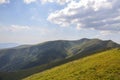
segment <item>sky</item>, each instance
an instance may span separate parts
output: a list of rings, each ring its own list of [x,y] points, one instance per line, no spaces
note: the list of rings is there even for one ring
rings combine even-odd
[[[0,0],[0,43],[11,43],[30,44],[34,44],[52,40],[75,40],[83,38],[97,38],[105,40],[112,40],[118,43],[120,43],[120,4],[119,0]]]

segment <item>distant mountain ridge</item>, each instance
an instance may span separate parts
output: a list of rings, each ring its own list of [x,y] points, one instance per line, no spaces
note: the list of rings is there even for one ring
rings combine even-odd
[[[25,69],[31,68],[40,65],[47,64],[49,63],[58,61],[63,60],[72,56],[78,55],[77,56],[78,58],[85,57],[83,56],[91,55],[93,53],[101,51],[108,49],[119,47],[120,47],[120,45],[110,40],[102,41],[104,40],[96,39],[90,39],[84,38],[82,39],[73,41],[63,40],[50,41],[42,43],[35,45],[24,46],[20,47],[21,46],[17,47],[8,49],[0,50],[0,71],[15,71]]]

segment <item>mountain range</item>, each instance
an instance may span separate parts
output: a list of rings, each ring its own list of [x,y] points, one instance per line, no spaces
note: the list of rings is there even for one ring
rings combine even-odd
[[[24,45],[13,48],[5,49],[0,50],[0,71],[8,72],[13,71],[17,71],[27,69],[40,65],[47,64],[49,63],[58,61],[66,59],[70,57],[76,56],[76,54],[78,58],[90,55],[93,53],[100,51],[101,51],[112,48],[119,47],[120,45],[110,40],[102,41],[104,40],[96,39],[91,39],[83,38],[83,39],[72,41],[63,40],[51,41],[46,42],[35,45],[24,46]]]

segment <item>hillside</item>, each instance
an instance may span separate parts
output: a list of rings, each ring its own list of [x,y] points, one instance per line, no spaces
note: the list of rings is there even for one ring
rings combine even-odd
[[[22,80],[120,80],[120,75],[119,77],[120,71],[120,48],[116,48],[116,49],[109,50],[104,52],[102,52],[98,54],[93,55],[77,60],[73,61],[63,65],[53,68],[49,70],[43,71],[45,72],[38,73],[24,79]]]
[[[22,70],[27,69],[38,66],[46,64],[53,62],[60,61],[76,55],[78,55],[77,58],[79,58],[87,56],[93,54],[95,52],[103,51],[107,49],[119,47],[120,45],[110,40],[105,41],[97,39],[89,39],[85,38],[80,40],[70,41],[64,40],[50,41],[43,43],[42,43],[35,45],[24,46],[20,46],[13,48],[0,50],[0,71],[2,72],[6,72]],[[75,58],[76,60],[76,57]]]

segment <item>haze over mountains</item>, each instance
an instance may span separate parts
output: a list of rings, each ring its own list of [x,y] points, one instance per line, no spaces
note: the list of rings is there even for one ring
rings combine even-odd
[[[9,48],[15,47],[21,44],[13,43],[0,43],[0,49]]]
[[[71,57],[75,55],[79,55],[77,56],[82,57],[87,56],[95,52],[102,51],[107,49],[119,47],[120,45],[110,40],[103,41],[99,39],[90,39],[84,38],[80,40],[70,41],[64,40],[50,41],[42,43],[36,45],[24,46],[20,46],[13,48],[0,50],[0,71],[16,71],[18,70],[31,68],[36,66],[45,64],[58,61]]]

